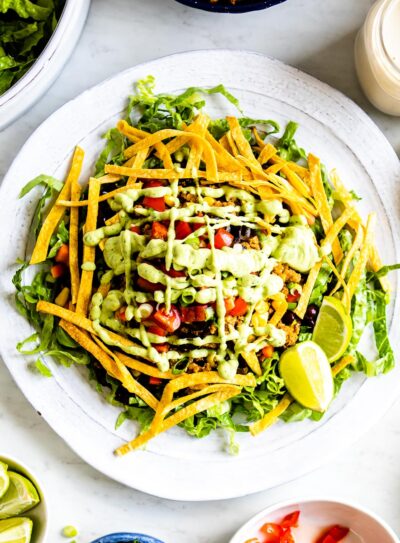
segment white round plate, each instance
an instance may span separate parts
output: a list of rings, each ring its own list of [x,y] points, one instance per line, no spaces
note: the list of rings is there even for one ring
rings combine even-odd
[[[30,327],[14,308],[11,280],[15,261],[24,256],[33,208],[40,192],[32,193],[21,201],[16,198],[20,189],[28,180],[43,172],[60,178],[65,174],[74,146],[78,144],[85,149],[87,172],[92,168],[94,158],[103,146],[101,136],[122,115],[135,81],[150,74],[156,76],[158,92],[176,92],[193,85],[210,87],[222,82],[239,98],[246,115],[257,118],[273,118],[284,124],[291,119],[299,123],[298,143],[322,158],[329,169],[336,167],[348,185],[362,196],[361,211],[374,210],[379,215],[377,241],[385,262],[391,263],[400,260],[397,253],[399,224],[397,217],[400,181],[399,162],[388,142],[366,115],[352,102],[326,85],[284,64],[255,53],[222,50],[192,52],[170,56],[132,68],[87,91],[57,111],[39,127],[23,147],[4,180],[1,192],[0,239],[1,260],[0,341],[2,355],[14,378],[29,400],[59,435],[86,461],[105,474],[129,486],[162,497],[183,500],[206,500],[236,497],[279,485],[316,467],[338,453],[380,417],[395,399],[399,391],[399,367],[385,377],[367,380],[361,375],[356,375],[345,385],[326,416],[318,423],[309,421],[287,425],[280,422],[256,439],[244,433],[237,436],[241,449],[239,456],[229,456],[225,451],[224,434],[216,433],[203,440],[192,439],[181,429],[175,428],[151,442],[146,451],[138,451],[118,459],[112,453],[117,446],[135,434],[135,424],[126,422],[117,432],[114,427],[118,411],[104,402],[90,385],[84,371],[77,368],[64,369],[49,361],[54,377],[49,380],[31,373],[24,358],[16,352],[15,343],[33,333]],[[217,97],[210,102],[209,111],[214,117],[236,112],[224,99]],[[399,298],[394,295],[389,317],[399,312]],[[396,351],[399,339],[399,327],[392,326],[392,340]],[[393,276],[394,293],[398,282]]]

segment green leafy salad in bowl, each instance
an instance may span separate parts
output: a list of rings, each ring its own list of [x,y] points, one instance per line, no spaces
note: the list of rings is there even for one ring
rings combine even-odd
[[[115,451],[121,456],[178,424],[194,437],[204,437],[217,427],[229,431],[231,453],[236,451],[234,432],[250,432],[254,437],[279,419],[289,422],[309,418],[319,421],[346,379],[358,371],[373,376],[390,371],[396,362],[389,340],[386,313],[390,289],[385,275],[398,265],[383,267],[373,240],[375,214],[363,221],[356,208],[357,196],[345,187],[335,171],[328,173],[318,157],[296,145],[296,124],[290,121],[282,132],[275,121],[244,117],[235,98],[221,85],[211,89],[191,88],[178,95],[155,94],[153,77],[139,82],[124,119],[106,133],[107,142],[95,166],[93,178],[80,183],[84,151],[77,147],[65,182],[41,174],[21,191],[21,197],[38,185],[45,187],[31,226],[37,240],[29,262],[24,262],[14,277],[17,307],[37,331],[17,346],[21,353],[37,356],[36,369],[48,377],[52,375],[43,355],[51,356],[64,365],[87,364],[89,377],[109,402],[121,408],[116,427],[129,418],[139,422],[142,433]],[[240,116],[212,119],[204,112],[206,94],[222,93],[240,111]],[[359,351],[359,341],[369,323],[374,333],[378,355],[372,361]],[[38,266],[32,281],[25,272],[28,266]]]
[[[24,0],[0,0],[0,95],[4,93],[27,72],[38,57],[53,33],[65,2],[61,0],[40,0],[36,1]]]

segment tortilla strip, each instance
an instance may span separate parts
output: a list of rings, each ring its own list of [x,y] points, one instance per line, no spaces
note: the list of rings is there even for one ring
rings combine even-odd
[[[249,161],[257,171],[262,171],[262,167],[255,157],[252,149],[250,144],[247,140],[244,135],[241,127],[237,118],[235,117],[227,116],[226,119],[228,123],[230,129],[230,133],[235,143],[240,154]]]
[[[59,324],[70,336],[74,340],[97,359],[105,370],[113,377],[121,382],[121,383],[129,392],[138,396],[148,405],[153,409],[156,410],[158,406],[158,400],[144,387],[134,379],[128,369],[116,359],[111,357],[102,343],[97,339],[97,344],[84,332],[77,327],[67,321],[61,320]]]
[[[213,137],[208,130],[205,135],[206,139],[210,144],[214,151],[216,155],[217,165],[222,169],[226,171],[232,171],[232,172],[244,170],[243,166],[239,163],[225,147]]]
[[[71,287],[71,298],[72,304],[76,305],[80,282],[79,257],[79,208],[73,208],[70,212],[69,237],[69,264]],[[74,179],[71,185],[71,202],[78,204],[81,192],[81,188],[77,179]]]
[[[368,263],[371,270],[375,272],[379,271],[383,265],[379,254],[377,249],[374,245],[370,245],[369,259]],[[385,292],[389,292],[391,289],[391,284],[389,280],[386,276],[381,276],[383,277],[379,277],[379,281],[381,284],[382,288]]]
[[[322,260],[317,262],[314,266],[310,271],[305,284],[303,288],[301,296],[298,303],[297,307],[294,312],[302,320],[308,307],[310,297],[322,265]]]
[[[337,284],[341,286],[342,287],[344,292],[343,295],[343,304],[348,313],[350,313],[351,306],[350,305],[350,299],[349,290],[347,285],[344,280],[339,273],[336,267],[327,255],[323,257],[324,260],[328,265],[331,269],[337,280]]]
[[[98,207],[98,203],[99,193],[101,185],[96,178],[91,178],[89,182],[88,204],[87,215],[85,226],[85,232],[90,232],[96,229],[97,225]],[[76,312],[85,316],[87,315],[88,308],[92,292],[92,288],[94,273],[94,271],[82,270],[81,279],[76,305]],[[82,260],[83,264],[95,264],[95,259],[96,247],[90,247],[84,244]]]
[[[138,371],[142,374],[166,380],[175,379],[180,375],[178,374],[175,375],[171,372],[162,372],[157,368],[148,364],[139,361],[123,353],[117,352],[116,351],[115,355],[125,366],[131,369]]]
[[[298,176],[296,172],[292,171],[286,164],[282,168],[282,172],[293,187],[298,192],[303,196],[307,198],[311,196],[311,191],[307,184]],[[278,162],[275,166],[282,166],[282,164]]]
[[[124,176],[132,176],[147,179],[179,179],[187,177],[184,170],[178,171],[175,169],[144,169],[138,168],[138,169],[122,166],[110,165],[105,165],[105,171],[111,173],[118,173]],[[232,181],[241,182],[243,176],[242,172],[219,172],[218,179],[214,178],[210,180],[211,182],[228,181]],[[201,171],[197,171],[197,177],[207,179],[207,172]]]
[[[339,233],[353,215],[354,213],[354,209],[348,206],[338,218],[332,225],[326,234],[326,236],[321,245],[321,248],[328,244],[332,245],[335,240],[336,240]],[[341,263],[339,261],[337,264]],[[343,252],[342,255],[343,257]]]
[[[280,416],[284,413],[294,400],[287,392],[279,402],[276,407],[266,414],[263,418],[256,422],[250,425],[250,433],[254,436],[262,432],[267,428],[275,423]]]
[[[342,264],[340,275],[344,282],[346,279],[346,275],[349,267],[356,253],[360,248],[364,238],[364,228],[361,222],[358,226],[355,237],[353,243],[346,256]],[[340,287],[340,283],[338,282],[330,293],[331,297]]]
[[[372,213],[368,215],[367,223],[362,246],[358,259],[355,265],[348,281],[349,297],[349,303],[350,303],[356,289],[366,268],[371,247],[373,243],[374,226],[376,221],[376,215]]]
[[[275,326],[279,323],[286,312],[288,307],[288,303],[283,293],[279,293],[271,297],[273,300],[272,305],[275,311],[269,322],[271,325]]]
[[[273,145],[268,143],[268,144],[264,146],[261,152],[258,157],[258,162],[262,165],[266,164],[269,161],[277,154],[277,150]]]
[[[127,190],[137,188],[141,188],[141,184],[134,185],[127,185],[120,187],[98,197],[96,202],[99,203],[106,201],[111,198],[120,193],[126,192]],[[62,206],[74,208],[79,207],[84,207],[89,205],[89,200],[73,200],[71,196],[71,200],[61,200],[58,205],[62,205]],[[72,209],[71,212],[72,214]]]
[[[193,403],[167,418],[157,430],[152,432],[148,431],[142,434],[130,442],[118,448],[115,452],[116,455],[121,456],[144,445],[148,441],[157,435],[179,424],[188,418],[208,409],[239,394],[241,390],[237,387],[233,387],[233,389],[217,392],[203,398]]]
[[[346,355],[338,362],[332,367],[332,373],[333,377],[335,377],[344,369],[355,361],[354,357],[351,355]]]
[[[322,180],[320,161],[318,158],[311,154],[309,154],[308,159],[310,174],[310,180],[312,192],[315,200],[325,235],[327,235],[333,223],[332,217]],[[332,252],[336,265],[340,262],[343,257],[343,253],[339,241],[335,239],[332,244]]]
[[[166,145],[167,151],[171,154],[175,153],[177,150],[190,141],[190,135],[186,134],[192,132],[196,133],[199,126],[204,122],[204,117],[203,119],[204,114],[199,114],[190,125],[183,125],[182,129],[185,134],[176,137],[170,141]]]
[[[59,223],[62,219],[65,212],[65,208],[58,205],[58,201],[68,199],[70,198],[72,184],[78,181],[82,167],[84,156],[84,152],[80,147],[76,147],[72,160],[72,164],[65,183],[56,200],[43,223],[41,228],[30,260],[30,264],[37,264],[46,260],[47,258],[48,250],[51,238]]]
[[[253,351],[249,352],[245,351],[240,353],[243,358],[246,362],[251,370],[258,376],[262,376],[262,370],[257,356],[255,352]]]
[[[202,146],[196,141],[192,143],[185,170],[185,177],[196,177],[197,175],[197,171],[199,168],[202,155]],[[197,120],[196,129],[191,131],[204,138],[210,120],[208,116],[204,114],[199,114]],[[193,175],[192,172],[196,172],[196,175]]]

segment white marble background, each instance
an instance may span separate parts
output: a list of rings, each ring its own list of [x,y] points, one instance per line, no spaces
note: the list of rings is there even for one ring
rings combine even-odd
[[[136,492],[113,482],[83,463],[34,411],[14,384],[7,370],[0,363],[0,451],[15,455],[28,463],[44,480],[51,505],[51,526],[49,543],[61,543],[60,529],[67,524],[74,524],[80,528],[79,543],[86,543],[108,531],[135,530],[156,535],[168,543],[227,543],[235,530],[254,513],[277,500],[306,495],[319,496],[339,496],[356,501],[373,509],[382,516],[400,533],[400,432],[399,427],[400,403],[395,404],[381,422],[361,440],[333,463],[281,488],[244,498],[221,502],[196,504],[164,501]],[[58,80],[39,103],[20,119],[0,134],[0,178],[4,174],[23,143],[32,132],[50,113],[88,87],[134,64],[174,52],[202,48],[241,48],[259,51],[298,67],[341,90],[365,109],[379,125],[400,154],[400,120],[380,114],[368,105],[360,90],[355,77],[353,61],[353,44],[356,33],[373,0],[292,0],[269,10],[246,15],[229,16],[205,13],[181,6],[172,0],[93,0],[86,28],[75,52]]]

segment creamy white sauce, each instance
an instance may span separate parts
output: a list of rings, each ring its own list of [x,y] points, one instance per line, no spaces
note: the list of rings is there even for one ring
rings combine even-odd
[[[382,40],[388,56],[398,69],[400,69],[400,0],[393,0],[389,4],[383,16],[382,27]]]

